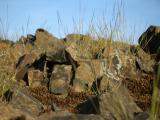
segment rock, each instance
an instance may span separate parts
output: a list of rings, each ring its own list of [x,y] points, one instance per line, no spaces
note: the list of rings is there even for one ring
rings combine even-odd
[[[22,111],[28,114],[33,117],[34,117],[38,116],[41,111],[42,111],[43,105],[40,101],[33,97],[32,97],[28,91],[28,89],[24,88],[19,88],[19,86],[18,85],[14,85],[10,90],[10,91],[7,92],[9,93],[4,96],[7,98],[6,101],[8,98],[8,101],[10,102],[8,103],[14,107],[12,108],[19,109],[21,111]],[[9,100],[8,97],[9,98],[10,98]]]
[[[15,70],[16,68],[17,61],[19,61],[20,57],[22,57],[26,52],[26,50],[23,44],[14,44],[10,49],[10,55],[12,58],[12,60],[15,65],[13,66]],[[13,51],[14,51],[14,52],[13,53]]]
[[[142,49],[147,53],[152,54],[156,54],[158,51],[160,44],[160,28],[159,26],[155,26],[151,25],[140,37],[138,41],[139,44]]]
[[[78,53],[78,49],[75,43],[70,43],[72,44],[65,49],[65,50],[71,57],[74,61],[78,61],[79,60]]]
[[[59,40],[57,40],[59,39],[55,37],[51,34],[45,30],[41,28],[39,28],[38,30],[37,28],[35,35],[36,37],[35,44],[38,48],[42,49],[42,51],[46,52],[47,50],[47,52],[55,50],[60,50],[58,49],[64,48],[63,42]]]
[[[130,96],[127,89],[123,86],[120,86],[120,87],[111,92],[106,92],[101,95],[100,94],[99,101],[99,106],[100,114],[103,118],[104,119],[108,119],[108,117],[111,117],[118,120],[133,120],[134,116],[134,113],[139,112],[141,112],[141,110],[136,104]]]
[[[106,62],[106,59],[91,59],[88,63],[90,66],[96,79],[99,79],[103,77],[104,75],[104,69],[106,69],[106,64],[105,66]]]
[[[71,78],[72,78],[72,66],[70,65],[55,65],[50,79],[49,86],[50,92],[52,93],[61,95],[68,94],[68,90]]]
[[[85,62],[79,62],[80,65],[79,66],[76,70],[75,73],[75,77],[73,81],[73,86],[76,92],[83,92],[87,90],[90,90],[94,81],[95,81],[95,77],[93,72],[91,66]]]
[[[97,100],[99,100],[98,96],[94,96],[92,97],[88,97],[88,99],[84,102],[81,103],[76,106],[76,109],[78,109],[78,113],[81,114],[99,114],[100,113],[99,108],[99,101]]]
[[[107,89],[108,87],[111,88],[118,87],[124,79],[125,78],[136,78],[138,79],[140,73],[138,73],[135,60],[135,56],[129,53],[129,49],[128,48],[118,49],[113,49],[108,55],[108,49],[106,48],[103,53],[103,58],[106,58],[107,60],[104,67],[104,74],[105,74],[101,80],[100,81],[100,90],[102,90],[102,92],[105,88]],[[110,86],[107,85],[109,85],[110,82]]]
[[[16,66],[16,70],[15,77],[16,80],[24,80],[24,78],[27,72],[31,66],[35,61],[37,59],[37,55],[36,55],[32,53],[31,54],[27,54],[21,57],[20,58]]]
[[[149,113],[145,111],[144,112],[140,112],[135,114],[134,120],[149,120]]]
[[[63,50],[55,51],[51,51],[46,53],[46,60],[51,62],[54,63],[64,64],[68,62],[68,61],[66,57],[65,50],[61,49]]]
[[[39,86],[47,84],[47,81],[44,80],[43,72],[42,72],[39,70],[29,70],[28,73],[28,82],[30,87],[34,88],[35,87],[39,87]]]
[[[34,118],[27,113],[18,109],[14,108],[13,107],[13,106],[7,103],[0,103],[0,116],[1,120],[33,120]]]
[[[101,79],[103,77],[104,73],[104,69],[106,69],[105,66],[106,60],[104,59],[94,59],[90,60],[86,60],[80,61],[77,63],[79,63],[79,67],[76,69],[75,74],[75,79],[73,81],[73,86],[75,90],[75,91],[80,92],[88,90],[91,90],[92,86],[93,88],[93,83],[97,84],[96,81],[97,80]],[[98,87],[97,85],[96,87]]]
[[[74,35],[76,36],[72,35],[74,36],[71,35],[69,38],[65,38],[67,39],[66,42],[67,40],[66,45],[67,43],[66,47],[67,45],[66,49],[65,49],[68,54],[70,54],[70,55],[73,59],[75,61],[80,61],[84,59],[94,59],[95,57],[94,50],[91,48],[93,48],[92,44],[93,45],[97,46],[95,45],[95,41],[93,41],[91,37],[87,35]]]
[[[151,59],[151,56],[146,53],[140,48],[139,48],[136,53],[136,62],[137,64],[140,69],[141,70],[147,73],[153,73],[154,71],[154,69],[156,62],[154,59]]]
[[[104,120],[100,117],[102,116],[91,114],[90,115],[84,114],[86,115],[82,114],[74,114],[63,112],[50,112],[52,113],[47,113],[37,118],[37,120]],[[109,120],[108,118],[107,120]]]
[[[29,43],[33,45],[36,39],[36,37],[35,36],[31,34],[27,34],[27,43]]]

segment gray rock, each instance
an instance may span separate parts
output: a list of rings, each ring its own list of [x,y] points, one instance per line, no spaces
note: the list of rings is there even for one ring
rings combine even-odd
[[[27,34],[27,43],[29,43],[33,45],[36,39],[36,37],[35,36],[31,34]]]
[[[15,108],[13,108],[13,106],[9,104],[4,102],[0,102],[0,119],[3,120],[34,120],[34,117],[30,116],[28,113]]]
[[[145,111],[146,112],[140,112],[135,114],[134,120],[149,120],[149,113]]]
[[[90,65],[86,62],[79,62],[80,65],[79,66],[76,70],[75,73],[75,77],[73,81],[73,86],[75,91],[78,92],[83,92],[91,89],[92,85],[95,80],[95,76]]]
[[[141,109],[138,107],[129,94],[127,89],[123,86],[120,86],[120,87],[111,92],[105,92],[104,94],[100,95],[99,100],[99,106],[100,114],[104,119],[108,119],[108,117],[112,117],[111,116],[117,120],[133,120],[134,116],[134,113],[139,112],[141,112]]]
[[[68,93],[69,84],[72,77],[72,66],[70,65],[55,65],[50,79],[49,86],[50,92],[56,94],[62,95],[63,93],[63,95]]]
[[[37,118],[36,120],[104,120],[100,117],[102,116],[91,114],[90,115],[84,114],[86,115],[82,114],[74,114],[63,112],[53,112],[51,113],[45,114]],[[105,119],[108,120],[110,119]]]
[[[46,53],[46,60],[51,62],[54,63],[59,63],[64,64],[62,63],[67,63],[68,61],[66,57],[65,51],[63,49],[61,50],[56,51],[54,50]]]
[[[156,62],[154,59],[152,59],[150,55],[146,53],[140,48],[139,48],[136,53],[136,62],[138,66],[140,69],[141,70],[147,73],[153,73],[154,71],[154,69]]]
[[[38,56],[36,54],[32,53],[30,54],[26,54],[19,58],[19,60],[16,66],[16,70],[15,77],[16,80],[24,80],[24,77],[33,63],[37,60],[35,59],[38,59]]]
[[[118,49],[113,49],[108,55],[108,49],[106,48],[103,53],[103,57],[107,59],[104,65],[104,75],[103,77],[100,81],[100,90],[104,91],[108,89],[108,88],[110,89],[118,87],[125,78],[133,78],[138,79],[140,73],[138,72],[135,60],[135,56],[130,53],[129,54],[129,49],[124,49],[126,48],[121,49],[117,48]]]
[[[105,66],[106,60],[104,59],[93,59],[91,60],[83,60],[82,62],[82,60],[78,62],[79,66],[77,68],[75,72],[75,77],[73,81],[73,86],[75,90],[75,91],[80,92],[84,91],[91,90],[93,86],[98,88],[99,87],[97,82],[96,80],[101,79],[103,77],[104,73],[104,69],[106,69]],[[96,86],[93,85],[98,85]]]
[[[34,117],[38,116],[41,111],[42,111],[43,105],[40,101],[30,95],[29,91],[28,93],[29,90],[25,88],[20,88],[16,85],[12,87],[10,91],[6,94],[6,101],[8,97],[9,98],[11,98],[7,100],[10,102],[8,103],[14,107],[12,108],[19,109],[19,110],[24,112],[26,113],[33,117]]]
[[[35,34],[36,38],[35,42],[34,43],[36,47],[37,45],[37,47],[45,52],[49,52],[54,50],[56,51],[61,49],[64,48],[63,42],[59,40],[57,39],[59,38],[57,38],[50,33],[48,31],[41,28],[40,28],[38,29],[37,29]]]

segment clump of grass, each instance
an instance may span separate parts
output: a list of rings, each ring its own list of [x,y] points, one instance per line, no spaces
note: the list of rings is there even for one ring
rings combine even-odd
[[[14,74],[13,67],[13,61],[10,55],[10,50],[11,44],[2,42],[0,42],[0,66],[1,64],[0,71],[0,96],[4,95],[2,94],[4,93],[8,90],[11,84],[11,81]]]

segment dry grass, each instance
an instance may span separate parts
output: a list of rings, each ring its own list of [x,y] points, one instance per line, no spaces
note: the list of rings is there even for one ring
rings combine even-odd
[[[0,42],[0,96],[9,89],[10,85],[11,82],[10,82],[12,79],[14,74],[13,65],[13,60],[11,56],[10,57],[10,52],[11,44],[3,42]]]

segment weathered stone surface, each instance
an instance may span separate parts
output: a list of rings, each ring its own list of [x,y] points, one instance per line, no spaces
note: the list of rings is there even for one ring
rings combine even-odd
[[[36,39],[36,37],[35,36],[31,34],[27,34],[27,43],[29,43],[33,45]]]
[[[77,34],[75,35],[71,35],[68,39],[66,36],[67,45],[66,49],[65,49],[68,54],[70,54],[70,55],[73,59],[75,61],[79,61],[85,59],[94,59],[95,57],[94,51],[95,52],[92,48],[92,45],[95,45],[95,43],[90,36],[86,35],[83,35]]]
[[[46,53],[46,60],[51,62],[54,63],[58,63],[63,64],[68,62],[67,58],[66,57],[65,51],[63,48],[62,50],[58,50],[57,52],[57,50],[53,50],[49,52]]]
[[[96,82],[96,80],[101,79],[103,77],[104,73],[104,69],[106,69],[105,66],[106,60],[104,59],[99,59],[95,60],[97,59],[93,59],[91,60],[84,60],[79,62],[79,67],[76,69],[75,74],[75,79],[73,81],[73,85],[74,89],[78,92],[89,90],[91,90],[92,85],[93,87],[93,82]]]
[[[74,61],[78,61],[79,60],[78,53],[78,49],[75,43],[73,43],[75,42],[71,43],[71,45],[66,48],[65,51],[71,56]]]
[[[28,80],[29,86],[35,88],[33,87],[37,87],[40,86],[44,84],[44,85],[48,83],[45,83],[44,79],[43,72],[42,72],[39,70],[29,70],[28,73]]]
[[[134,120],[149,120],[149,112],[145,112],[147,111],[143,112],[140,112],[135,114]]]
[[[25,54],[26,53],[26,49],[24,48],[23,44],[14,44],[10,49],[10,54],[12,58],[13,63],[15,64],[14,67],[15,69],[17,61],[19,61],[19,58]],[[13,53],[13,51],[14,51],[14,52]]]
[[[27,34],[27,36],[26,37],[22,36],[20,38],[18,42],[19,43],[24,45],[29,44],[35,45],[34,44],[34,43],[36,39],[36,37],[35,36],[31,34]]]
[[[41,116],[36,119],[39,120],[103,120],[101,116],[97,115],[92,115],[94,114],[89,115],[85,114],[74,114],[63,112],[51,112],[53,113],[48,113]],[[108,120],[110,119],[105,119]]]
[[[159,26],[155,26],[151,25],[140,37],[138,41],[141,48],[146,52],[152,54],[157,54],[155,53],[159,52],[160,40],[160,28]]]
[[[99,105],[100,115],[104,118],[102,119],[106,119],[110,116],[111,116],[116,119],[119,120],[133,120],[134,116],[134,113],[137,112],[141,112],[141,110],[136,104],[130,96],[127,89],[123,86],[118,87],[120,88],[114,90],[114,91],[111,92],[107,92],[101,95],[100,94],[99,101]]]
[[[154,59],[151,59],[151,56],[147,54],[140,48],[139,48],[136,53],[136,61],[139,68],[140,66],[140,70],[141,70],[147,73],[153,73],[154,72],[154,68],[156,63]]]
[[[16,80],[20,80],[24,78],[24,76],[27,72],[28,70],[37,58],[37,55],[33,54],[27,54],[23,56],[19,59],[19,60],[16,67],[16,71],[15,76]]]
[[[107,59],[107,61],[104,68],[104,72],[105,74],[102,79],[100,83],[100,89],[103,90],[108,87],[113,88],[115,83],[115,87],[119,86],[120,85],[124,78],[137,78],[137,80],[139,76],[139,72],[137,70],[135,59],[135,58],[136,57],[129,53],[129,49],[125,48],[124,49],[120,49],[116,48],[118,49],[113,49],[108,55],[108,49],[105,49],[103,53],[103,57]],[[108,86],[109,85],[108,83],[112,84],[110,85],[112,86]]]
[[[93,96],[91,97],[87,97],[89,98],[85,101],[77,105],[76,107],[79,111],[79,114],[99,114],[100,113],[99,108],[99,100],[98,96]]]
[[[41,28],[40,28],[36,30],[35,37],[36,35],[35,45],[39,47],[39,48],[44,50],[45,51],[59,50],[60,49],[64,47],[63,42],[59,40],[57,40],[59,39],[55,37],[47,31]]]
[[[70,81],[72,77],[72,66],[70,65],[55,65],[51,76],[49,86],[50,88],[50,92],[56,94],[67,94]]]
[[[18,109],[13,108],[13,106],[7,103],[0,103],[0,119],[3,120],[34,120],[34,118],[27,113]]]
[[[26,88],[18,88],[18,86],[16,85],[12,87],[12,88],[6,96],[6,98],[10,97],[11,98],[7,100],[9,100],[9,104],[10,104],[14,107],[12,108],[19,109],[21,111],[22,111],[28,114],[33,117],[35,117],[39,115],[39,114],[42,110],[43,106],[41,102],[35,98],[31,96]]]
[[[76,70],[75,75],[75,77],[73,81],[73,86],[76,92],[80,92],[88,90],[90,90],[95,79],[95,76],[94,75],[91,67],[88,63],[84,62],[79,62],[80,65],[79,66]]]

